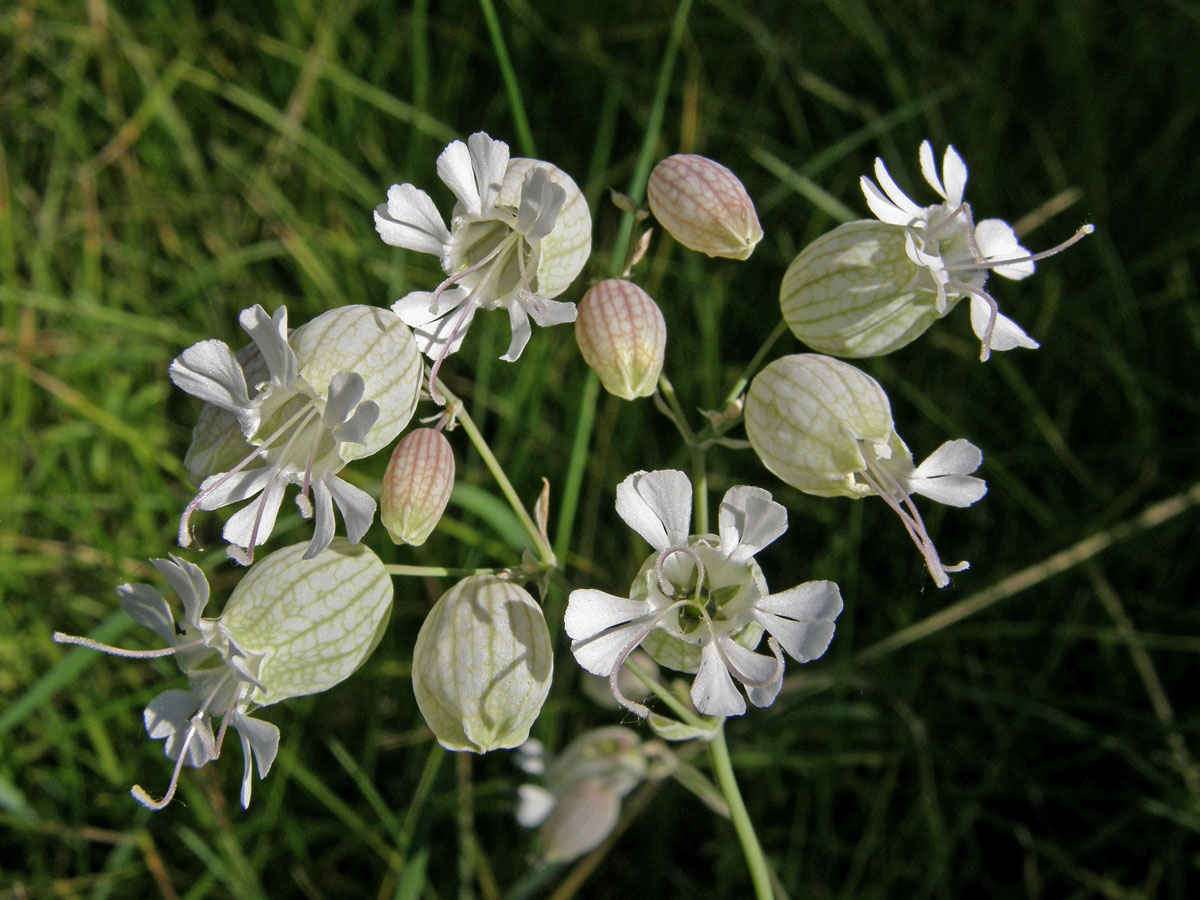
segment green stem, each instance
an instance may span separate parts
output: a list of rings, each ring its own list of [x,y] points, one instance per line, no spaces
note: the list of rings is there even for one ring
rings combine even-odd
[[[710,754],[718,784],[729,807],[730,817],[742,847],[754,888],[756,900],[774,900],[769,871],[753,825],[750,819],[737,784],[724,734],[723,724],[709,744]]]
[[[538,158],[531,128],[526,113],[517,77],[507,50],[498,15],[491,0],[479,0],[510,104],[522,154],[530,158]]]
[[[709,534],[708,499],[707,490],[706,451],[703,445],[693,445],[691,449],[692,461],[692,476],[694,505],[693,509],[695,533],[701,535]]]
[[[537,527],[525,508],[503,469],[470,416],[461,400],[448,390],[439,378],[436,383],[437,389],[446,399],[448,410],[453,408],[456,421],[463,427],[475,448],[479,453],[532,542],[540,560],[545,566],[553,568],[556,564],[555,555],[546,538]]]
[[[682,0],[677,8],[658,74],[655,93],[638,157],[627,193],[636,200],[640,200],[647,184],[663,122],[675,62],[692,0]],[[581,491],[587,450],[590,445],[600,384],[595,373],[589,370],[580,405],[580,413],[573,442],[571,463],[562,493],[562,504],[556,536],[556,546],[565,560]],[[626,212],[621,217],[610,263],[611,277],[619,278],[622,274],[635,222],[633,214]],[[481,0],[485,7],[490,6],[489,0]]]
[[[767,354],[788,329],[785,321],[781,320],[765,341],[747,366],[726,397],[723,405],[727,405],[737,399],[748,383],[751,376],[758,368]]]
[[[392,576],[423,577],[443,577],[466,576],[477,574],[496,574],[509,571],[505,568],[451,568],[431,566],[421,566],[394,564],[388,564],[384,567],[388,574]]]
[[[681,0],[677,8],[658,74],[654,98],[649,114],[644,138],[627,194],[637,202],[641,201],[654,160],[658,136],[661,130],[675,61],[692,2],[692,0]],[[634,217],[628,213],[622,216],[614,245],[613,264],[613,277],[619,277],[625,266],[625,258],[634,225]]]

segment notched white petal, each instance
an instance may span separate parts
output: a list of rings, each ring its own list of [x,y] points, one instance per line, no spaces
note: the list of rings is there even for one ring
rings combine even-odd
[[[616,510],[623,520],[653,547],[659,550],[685,542],[689,532],[692,510],[692,485],[687,476],[678,470],[659,470],[652,472],[640,471],[632,474],[622,481],[616,491]]]

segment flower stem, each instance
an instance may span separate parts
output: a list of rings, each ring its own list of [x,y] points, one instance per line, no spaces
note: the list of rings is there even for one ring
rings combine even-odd
[[[754,888],[756,900],[774,900],[770,877],[765,858],[738,787],[725,738],[723,723],[708,746],[717,782],[728,805],[732,822],[742,847]]]
[[[470,416],[461,400],[438,381],[437,388],[447,399],[447,407],[453,405],[455,418],[464,429],[473,445],[482,458],[531,540],[541,562],[548,567],[554,567],[556,563],[555,555],[546,538],[538,528],[525,508],[503,469]]]
[[[480,5],[505,86],[522,152],[527,157],[536,158],[537,154],[535,143],[515,71],[508,53],[499,18],[491,0],[479,0]]]

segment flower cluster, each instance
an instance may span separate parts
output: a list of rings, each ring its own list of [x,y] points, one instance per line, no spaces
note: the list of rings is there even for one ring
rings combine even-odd
[[[592,283],[578,304],[561,299],[591,254],[591,212],[572,177],[548,162],[510,157],[508,145],[478,132],[444,147],[435,169],[456,200],[447,223],[428,194],[410,184],[393,185],[374,213],[375,229],[386,244],[436,256],[446,277],[383,308],[344,305],[290,330],[287,310],[249,306],[238,319],[250,342],[238,351],[216,339],[183,350],[169,368],[174,385],[203,402],[184,464],[198,491],[180,517],[178,541],[190,548],[194,513],[239,505],[222,527],[229,557],[247,568],[219,615],[208,617],[209,585],[199,566],[178,557],[151,561],[180,599],[180,617],[154,587],[126,584],[117,589],[123,610],[167,644],[156,650],[126,650],[59,633],[54,639],[132,658],[174,657],[189,687],[164,691],[146,706],[143,724],[176,766],[160,801],[136,786],[133,795],[156,810],[172,800],[183,769],[216,761],[230,726],[238,733],[245,759],[240,801],[249,805],[254,771],[265,778],[279,749],[279,728],[254,716],[259,708],[338,685],[373,653],[389,618],[393,595],[390,571],[361,541],[375,520],[377,498],[340,476],[347,465],[396,444],[379,488],[380,519],[395,544],[420,545],[429,537],[454,494],[455,456],[448,436],[458,419],[487,460],[540,553],[511,568],[469,573],[438,598],[416,636],[411,669],[414,698],[432,734],[447,749],[480,753],[521,746],[524,768],[545,782],[521,788],[518,821],[538,830],[543,861],[566,861],[597,846],[613,830],[623,797],[652,772],[656,749],[625,727],[590,731],[552,759],[527,738],[551,688],[554,643],[539,601],[518,582],[536,582],[544,594],[557,561],[547,538],[548,487],[531,520],[458,400],[448,405],[438,386],[438,369],[461,345],[477,310],[506,309],[512,336],[502,360],[519,360],[532,327],[572,322],[581,355],[610,394],[628,400],[650,396],[680,429],[700,473],[711,444],[752,449],[767,470],[801,491],[820,497],[879,498],[899,516],[939,588],[968,563],[943,564],[913,498],[967,508],[985,495],[981,452],[965,439],[948,440],[918,465],[896,429],[887,395],[877,380],[838,358],[882,355],[906,345],[966,297],[982,353],[1038,345],[983,290],[989,273],[1016,280],[1090,230],[1043,254],[1026,252],[1011,227],[996,218],[977,222],[964,198],[967,166],[950,146],[938,170],[929,141],[920,146],[921,171],[942,202],[922,207],[901,191],[880,159],[860,185],[875,219],[846,223],[803,249],[783,275],[779,301],[785,323],[817,353],[788,354],[767,364],[700,431],[690,428],[663,371],[668,326],[663,311],[632,275],[652,236],[645,229],[615,277]],[[715,534],[708,531],[707,498],[680,470],[631,473],[616,488],[616,513],[652,547],[624,596],[588,587],[570,591],[563,621],[573,654],[584,671],[606,679],[613,698],[669,739],[715,736],[723,718],[775,703],[784,683],[785,655],[802,664],[821,657],[829,647],[843,603],[837,583],[816,579],[773,593],[755,556],[786,533],[789,514],[762,486],[732,486],[720,501]],[[749,194],[731,170],[702,156],[670,155],[650,175],[647,201],[656,220],[680,245],[712,257],[745,261],[764,235]],[[301,518],[313,520],[311,539],[255,558],[273,534],[285,493],[294,484]],[[631,655],[692,676],[689,692],[644,676]],[[414,416],[426,377],[424,357],[429,360],[428,397],[445,409],[397,442]],[[632,673],[679,716],[678,722],[657,714],[621,681]],[[748,442],[725,436],[744,417]],[[650,215],[623,198],[639,222]],[[336,506],[346,535],[337,537]]]

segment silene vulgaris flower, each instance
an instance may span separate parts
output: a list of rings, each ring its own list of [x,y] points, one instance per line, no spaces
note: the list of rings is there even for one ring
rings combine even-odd
[[[918,466],[894,427],[889,400],[878,382],[849,363],[817,354],[793,354],[771,362],[752,381],[745,403],[745,424],[750,444],[764,465],[785,482],[809,494],[826,497],[843,496],[858,499],[877,495],[899,516],[938,587],[949,585],[948,572],[965,570],[969,563],[943,564],[913,500],[914,493],[950,506],[968,507],[983,497],[987,490],[985,481],[972,475],[983,461],[981,451],[964,439],[946,441]]]
[[[879,158],[874,169],[878,184],[864,176],[859,184],[876,219],[847,222],[808,244],[791,262],[782,280],[780,298],[783,317],[795,335],[814,350],[836,356],[861,358],[887,354],[914,341],[964,297],[969,297],[972,326],[981,343],[981,360],[987,360],[991,352],[1039,345],[1014,322],[999,313],[995,299],[983,288],[990,271],[1009,279],[1023,279],[1034,273],[1036,261],[1060,252],[1094,229],[1088,224],[1060,246],[1034,255],[1020,245],[1013,229],[999,218],[975,222],[970,205],[963,200],[968,169],[952,146],[946,149],[940,174],[928,140],[920,148],[921,172],[943,202],[923,208],[900,190]]]
[[[1095,229],[1086,224],[1067,241],[1047,251],[1033,254],[1020,245],[1012,227],[1000,219],[987,219],[975,224],[970,206],[963,200],[968,168],[952,145],[945,149],[940,176],[929,140],[920,145],[919,158],[923,176],[943,202],[923,208],[912,200],[895,184],[881,158],[876,158],[875,173],[879,185],[864,175],[859,182],[871,212],[882,222],[905,229],[905,250],[909,260],[929,273],[936,296],[934,307],[939,316],[948,313],[951,303],[966,295],[970,297],[972,328],[981,341],[981,360],[986,360],[992,350],[1007,350],[1016,347],[1035,348],[1039,345],[1012,320],[1000,314],[995,299],[983,289],[990,271],[1016,281],[1034,274],[1035,261],[1056,254]]]
[[[453,141],[437,159],[437,174],[457,199],[448,228],[429,195],[410,184],[392,185],[386,201],[374,211],[376,230],[387,244],[438,256],[447,278],[432,292],[412,292],[392,305],[395,312],[414,329],[419,349],[434,361],[431,385],[442,360],[458,349],[477,309],[508,309],[513,339],[502,359],[513,362],[520,356],[531,334],[530,318],[542,326],[571,322],[576,318],[575,304],[554,301],[579,274],[591,250],[591,220],[585,198],[570,176],[547,161],[510,157],[508,144],[477,132],[465,142]]]
[[[297,502],[304,518],[315,517],[314,534],[305,558],[311,558],[328,546],[335,532],[333,505],[341,512],[350,541],[358,542],[373,520],[377,504],[368,494],[336,476],[349,461],[368,456],[388,445],[408,423],[416,407],[422,376],[422,363],[409,328],[391,311],[363,306],[348,306],[328,311],[289,334],[286,308],[280,307],[273,316],[257,305],[242,312],[239,321],[254,343],[237,356],[220,340],[203,341],[185,350],[170,366],[170,377],[177,387],[205,401],[186,463],[200,490],[181,516],[179,544],[186,547],[191,544],[190,519],[193,512],[250,501],[227,521],[223,531],[232,559],[248,566],[256,548],[269,538],[288,483],[301,487]]]
[[[324,691],[348,677],[374,651],[390,614],[393,596],[391,581],[381,562],[369,549],[337,539],[317,559],[306,559],[303,544],[276,551],[251,568],[238,584],[218,618],[202,617],[209,600],[209,586],[201,568],[178,557],[150,561],[177,594],[183,607],[182,619],[176,619],[163,595],[146,584],[124,584],[117,589],[121,607],[140,624],[154,631],[167,645],[164,649],[137,651],[108,646],[83,637],[54,633],[55,642],[80,645],[118,656],[141,659],[173,656],[189,682],[189,690],[171,689],[160,694],[144,709],[144,724],[150,739],[165,741],[165,755],[177,762],[165,796],[155,801],[140,785],[131,789],[133,797],[150,809],[163,809],[173,798],[183,766],[198,768],[219,757],[228,728],[238,731],[245,759],[240,801],[249,806],[253,768],[265,779],[276,755],[280,735],[278,727],[250,715],[255,709],[294,697]],[[222,720],[214,735],[214,719]]]
[[[620,517],[655,549],[636,575],[628,598],[583,588],[571,592],[564,622],[576,659],[586,671],[609,678],[614,695],[624,707],[645,718],[650,710],[622,695],[617,677],[628,656],[641,645],[660,665],[696,675],[690,694],[695,710],[709,716],[741,715],[747,706],[733,679],[740,681],[753,705],[770,706],[780,690],[785,666],[781,648],[799,662],[809,662],[825,653],[843,603],[836,583],[812,581],[778,593],[770,593],[754,555],[786,531],[787,511],[763,489],[749,486],[731,487],[720,504],[718,534],[689,535],[693,488],[684,472],[666,470],[633,473],[618,486],[616,507]],[[756,653],[765,631],[770,656]]]

